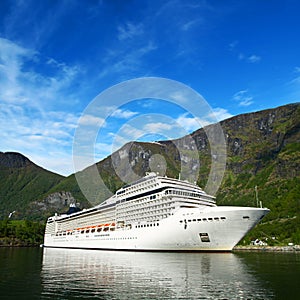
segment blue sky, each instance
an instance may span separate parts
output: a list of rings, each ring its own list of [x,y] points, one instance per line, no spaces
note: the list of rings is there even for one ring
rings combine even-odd
[[[29,0],[25,1],[1,0],[0,5],[0,101],[1,151],[15,151],[23,153],[33,161],[47,169],[65,175],[73,173],[72,150],[74,135],[80,119],[95,124],[102,129],[95,144],[95,160],[100,160],[112,152],[112,143],[118,146],[129,140],[151,140],[181,137],[182,132],[191,132],[199,128],[199,124],[192,112],[163,101],[148,99],[135,100],[115,108],[104,124],[99,115],[84,115],[85,109],[99,93],[124,81],[142,77],[163,77],[183,83],[203,96],[214,112],[217,119],[221,120],[236,115],[278,106],[299,101],[300,89],[300,5],[297,0],[277,1],[211,1],[173,0],[167,1],[145,0],[127,1],[123,0],[49,1]],[[162,129],[171,125],[151,118],[153,114],[161,115],[178,124],[184,129],[163,134]],[[138,124],[139,119],[151,119],[148,123]],[[98,108],[105,112],[107,103]],[[207,125],[203,119],[201,124]]]

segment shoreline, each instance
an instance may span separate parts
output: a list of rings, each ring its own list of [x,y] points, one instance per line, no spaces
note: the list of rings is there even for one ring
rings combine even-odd
[[[235,246],[232,251],[256,251],[261,252],[259,251],[270,252],[300,252],[300,245],[286,246],[256,246],[250,245],[248,246]]]

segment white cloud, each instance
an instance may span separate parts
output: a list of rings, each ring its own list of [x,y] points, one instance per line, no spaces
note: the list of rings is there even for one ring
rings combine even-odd
[[[296,77],[292,79],[290,83],[293,85],[297,85],[295,86],[299,87],[300,81],[300,77],[299,75],[300,71],[300,67],[295,67],[294,72],[294,73],[298,75]]]
[[[248,62],[253,63],[259,62],[261,59],[261,57],[256,55],[252,55],[247,58]]]
[[[180,103],[184,103],[188,101],[189,100],[188,96],[183,93],[185,92],[180,91],[176,91],[178,92],[175,92],[170,95],[170,99],[174,99]]]
[[[43,60],[36,51],[22,47],[6,39],[0,38],[0,76],[0,100],[5,102],[20,103],[26,103],[31,106],[38,107],[45,104],[47,100],[55,101],[57,102],[63,99],[66,101],[70,96],[62,92],[73,83],[73,81],[81,71],[78,66],[68,66],[63,63],[59,63],[53,59]],[[38,72],[40,68],[46,68],[50,66],[53,75],[48,76]]]
[[[23,76],[21,69],[25,61],[32,59],[34,55],[34,51],[27,49],[21,47],[6,39],[0,38],[0,100],[8,102],[23,102],[27,100],[24,92],[18,83]]]
[[[139,113],[127,110],[116,109],[112,114],[111,116],[116,118],[127,119],[132,117],[138,114]]]
[[[145,132],[143,129],[139,129],[128,124],[124,124],[121,129],[117,134],[117,135],[127,137],[125,138],[129,141],[133,141],[136,140],[145,134]]]
[[[199,18],[197,19],[191,20],[183,24],[181,28],[183,31],[187,31],[191,29],[193,27],[202,22],[203,22],[203,20]]]
[[[112,150],[111,153],[115,152],[126,144],[133,141],[136,141],[144,135],[144,132],[138,129],[131,126],[125,127],[127,128],[122,129],[122,130],[115,134],[113,134],[113,139],[111,149]]]
[[[118,26],[118,38],[120,41],[134,38],[134,37],[142,35],[144,33],[143,26],[142,24],[134,24],[129,22],[122,26]]]
[[[248,56],[243,53],[239,53],[238,58],[239,60],[243,60],[249,63],[256,63],[260,61],[261,59],[261,57],[257,55],[253,54],[253,55]]]
[[[95,160],[98,161],[99,161],[110,155],[112,152],[112,146],[110,142],[109,144],[107,143],[97,142],[95,145]]]
[[[238,58],[239,60],[243,60],[245,57],[246,56],[242,53],[239,53]]]
[[[78,66],[69,66],[64,63],[60,63],[52,58],[44,59],[36,50],[23,47],[7,39],[0,38],[0,127],[1,151],[13,151],[20,152],[39,164],[50,170],[66,175],[73,171],[71,150],[74,132],[78,121],[78,115],[71,113],[67,113],[61,109],[62,103],[75,103],[69,89],[81,71]],[[44,73],[39,72],[42,68]]]
[[[71,155],[71,148],[74,130],[77,122],[77,117],[69,113],[59,112],[45,112],[41,116],[38,111],[33,112],[31,107],[31,113],[30,115],[24,106],[13,104],[6,104],[0,106],[0,127],[1,151],[14,151],[19,152],[27,156],[37,164],[42,166],[47,169],[66,175],[70,174],[73,171]],[[39,114],[39,118],[31,116]]]
[[[286,82],[286,86],[288,87],[289,92],[287,96],[287,99],[288,97],[290,103],[293,102],[299,102],[300,96],[300,66],[299,68],[298,66],[294,68],[292,76],[292,77],[293,78]]]
[[[70,158],[70,153],[66,151],[56,151],[55,149],[51,149],[53,150],[47,152],[47,155],[41,155],[41,153],[29,152],[28,153],[26,152],[22,153],[26,155],[33,161],[33,162],[40,166],[46,166],[47,169],[61,175],[67,176],[73,173],[74,173],[74,169],[72,160]]]
[[[174,125],[165,123],[157,122],[155,123],[149,123],[144,126],[144,130],[145,130],[147,134],[152,133],[160,133],[160,134],[164,131],[168,131],[172,130],[173,127],[174,129]]]
[[[179,116],[176,120],[177,123],[181,125],[180,126],[186,130],[186,132],[191,132],[196,130],[200,128],[209,124],[209,122],[201,120],[197,118],[193,117],[189,117],[187,113],[184,114]]]
[[[212,117],[219,121],[221,121],[232,117],[233,115],[229,113],[226,109],[222,108],[215,108],[214,107],[212,115],[213,113],[213,116]]]
[[[79,120],[79,125],[88,126],[96,126],[98,127],[103,126],[101,127],[105,126],[105,119],[96,116],[85,114]]]
[[[244,53],[240,51],[239,52],[238,46],[239,42],[236,40],[229,44],[229,51],[230,51],[236,55],[237,55],[238,59],[241,60],[245,61],[249,63],[256,63],[260,61],[261,59],[261,57],[255,54],[249,55]]]
[[[102,59],[102,72],[98,75],[101,78],[113,75],[115,79],[119,75],[121,81],[134,77],[136,77],[138,72],[142,72],[143,74],[148,73],[149,69],[143,64],[146,64],[145,56],[153,51],[157,49],[157,47],[150,35],[145,36],[144,25],[142,22],[137,24],[130,22],[117,26],[118,33],[117,34],[118,41],[108,47]],[[147,25],[147,20],[143,22]]]
[[[237,101],[239,104],[239,106],[248,106],[254,103],[253,98],[253,97],[248,95],[248,90],[242,90],[240,91],[239,91],[233,95],[233,100]]]
[[[117,76],[116,75],[122,76],[121,80],[125,80],[129,77],[134,76],[143,69],[143,65],[145,56],[149,53],[157,49],[157,47],[152,41],[147,41],[140,46],[136,45],[131,46],[129,45],[123,46],[119,46],[117,50],[111,51],[111,48],[107,53],[107,54],[103,59],[103,71],[99,75],[100,78],[111,75]],[[142,73],[149,71],[146,70]]]
[[[300,76],[298,76],[294,78],[289,82],[292,84],[294,84],[299,85],[300,83]]]
[[[236,48],[238,44],[238,41],[234,40],[236,41],[233,41],[233,42],[229,44],[229,49],[230,51],[234,51]]]

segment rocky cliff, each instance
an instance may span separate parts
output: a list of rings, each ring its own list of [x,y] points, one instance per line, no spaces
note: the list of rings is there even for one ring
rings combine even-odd
[[[35,214],[41,214],[41,215],[45,212],[47,212],[47,214],[54,214],[55,212],[64,211],[68,211],[70,204],[76,204],[79,208],[80,206],[80,202],[79,204],[70,192],[60,191],[62,192],[57,192],[50,194],[40,201],[34,201],[30,203],[30,207],[32,211]]]

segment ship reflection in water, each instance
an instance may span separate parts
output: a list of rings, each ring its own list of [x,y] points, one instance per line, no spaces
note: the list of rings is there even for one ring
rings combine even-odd
[[[106,299],[271,299],[275,296],[271,292],[266,290],[258,278],[251,274],[251,270],[238,255],[231,253],[180,253],[104,251],[56,249],[45,248],[43,256],[42,277],[42,298],[68,299],[78,298],[87,299],[91,298]]]

